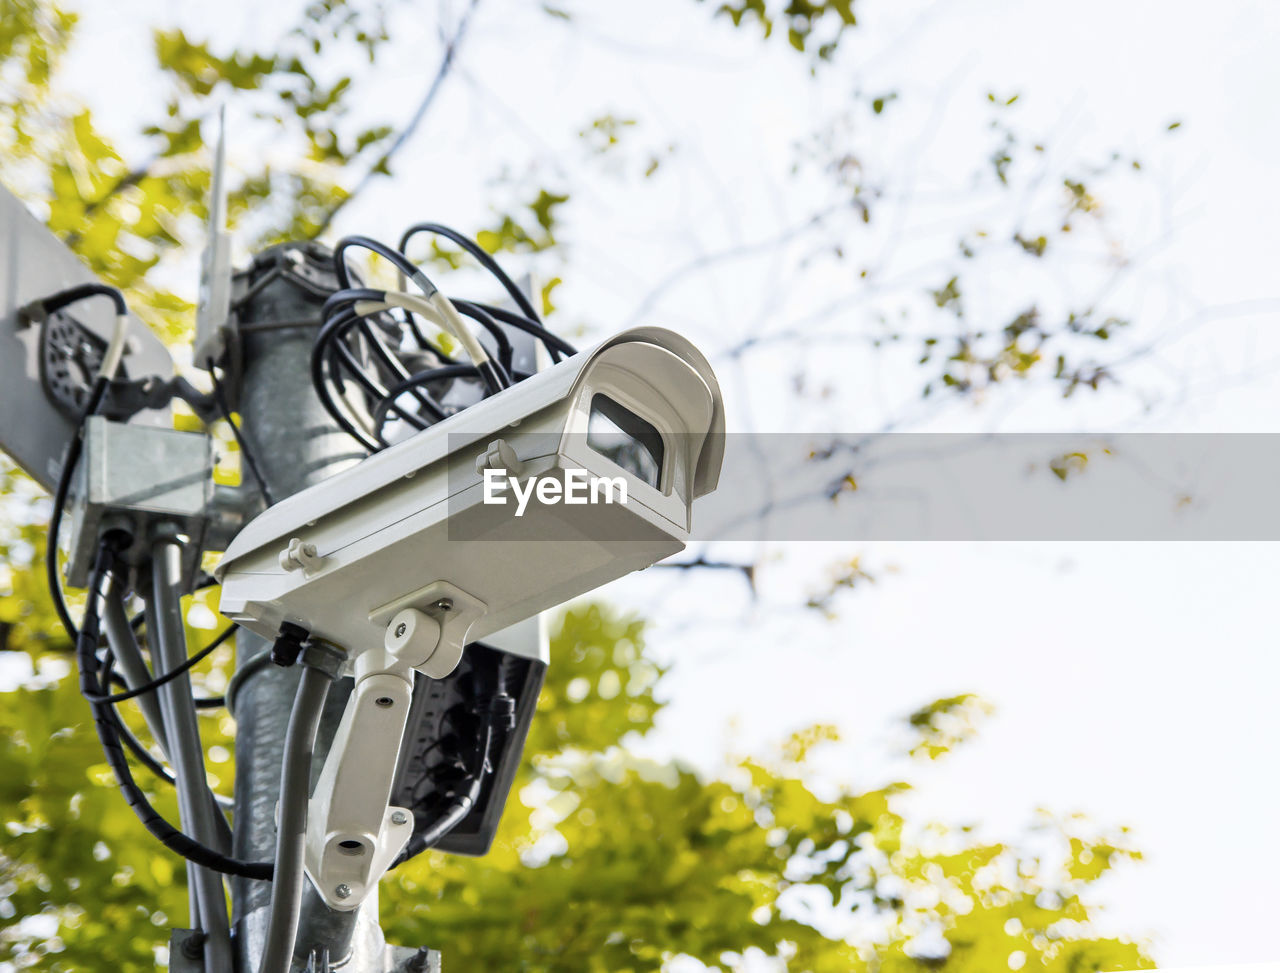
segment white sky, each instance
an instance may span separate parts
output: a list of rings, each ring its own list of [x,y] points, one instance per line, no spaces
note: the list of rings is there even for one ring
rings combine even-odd
[[[1113,928],[1150,937],[1163,967],[1276,959],[1270,875],[1280,861],[1276,772],[1275,544],[1021,544],[806,545],[771,551],[754,609],[727,578],[702,578],[693,601],[683,575],[652,575],[612,585],[606,595],[654,617],[653,645],[677,664],[668,684],[673,702],[645,750],[717,767],[724,751],[762,747],[814,719],[839,723],[847,739],[823,764],[833,777],[872,785],[905,769],[882,757],[891,720],[938,696],[976,690],[1000,709],[976,743],[920,779],[912,807],[952,823],[981,821],[990,836],[1010,835],[1041,805],[1132,826],[1148,860],[1104,884]],[[931,225],[969,211],[971,199],[937,203],[987,151],[985,92],[1020,93],[1017,124],[1050,137],[1064,154],[1136,149],[1152,181],[1106,202],[1138,238],[1159,239],[1169,218],[1177,231],[1124,292],[1148,333],[1174,328],[1198,307],[1231,307],[1141,367],[1162,395],[1148,416],[1122,395],[1072,405],[1038,394],[939,417],[933,427],[1276,431],[1280,291],[1274,267],[1280,196],[1275,190],[1278,7],[1275,3],[1099,0],[1054,5],[1010,0],[861,0],[858,62],[868,89],[901,91],[900,120],[884,127],[867,151],[915,195],[892,266],[908,268],[931,258]],[[485,221],[493,174],[536,157],[544,173],[565,172],[579,200],[568,216],[572,276],[560,293],[568,319],[600,322],[600,333],[625,325],[654,282],[699,254],[767,239],[806,217],[823,193],[786,177],[795,142],[841,105],[848,87],[839,73],[811,84],[801,63],[778,45],[764,48],[708,18],[713,4],[660,0],[642,6],[580,3],[576,31],[512,0],[483,0],[454,77],[390,179],[347,211],[338,229],[391,238],[408,218],[433,218],[469,229]],[[758,360],[745,375],[726,373],[731,428],[873,429],[920,382],[911,369],[847,345],[825,365],[846,387],[834,402],[808,412],[786,399],[785,375]],[[732,262],[669,293],[647,320],[682,329],[711,352],[774,298],[779,321],[854,290],[838,269],[799,280],[793,262]],[[106,126],[122,132],[156,102],[154,76],[128,68],[146,62],[156,6],[133,0],[87,6],[73,77]],[[667,174],[643,186],[584,171],[576,130],[608,109],[637,118],[636,145],[678,145]],[[392,119],[406,117],[438,60],[434,13],[398,13],[396,41],[368,102]],[[289,14],[264,4],[170,4],[189,33],[239,41],[276,36]],[[856,552],[869,567],[897,566],[872,589],[845,598],[834,623],[797,610],[832,561]],[[232,162],[265,151],[249,137],[231,143]],[[855,260],[880,260],[878,228]],[[1005,283],[995,279],[989,301],[996,312]],[[287,163],[288,146],[265,148]],[[1084,286],[1090,270],[1063,285]]]

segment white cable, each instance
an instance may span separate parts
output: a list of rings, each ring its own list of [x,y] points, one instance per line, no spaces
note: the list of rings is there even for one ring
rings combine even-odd
[[[106,349],[98,374],[98,378],[113,379],[120,366],[127,342],[129,321],[127,315],[117,315],[115,319],[114,328]]]
[[[398,307],[421,314],[456,337],[475,365],[479,366],[491,360],[489,355],[453,305],[443,293],[436,291],[429,297],[423,297],[405,292],[387,291],[382,302],[367,302],[370,306],[385,302],[388,307]],[[357,314],[360,307],[358,303]]]
[[[389,303],[385,301],[371,301],[365,300],[354,302],[353,309],[356,314],[363,317],[387,311],[402,305]],[[452,333],[443,316],[430,305],[426,305],[418,312],[437,328],[448,333]]]

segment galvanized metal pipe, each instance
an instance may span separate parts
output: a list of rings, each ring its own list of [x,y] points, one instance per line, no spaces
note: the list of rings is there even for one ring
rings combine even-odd
[[[175,771],[182,828],[199,842],[216,847],[220,842],[221,834],[212,815],[218,813],[210,799],[205,773],[204,755],[189,677],[184,673],[157,689],[170,747],[170,759]],[[187,659],[185,632],[180,600],[182,577],[182,547],[173,530],[161,527],[151,547],[152,595],[150,605],[151,640],[159,669],[168,672],[181,666]],[[231,970],[232,954],[224,886],[220,874],[194,865],[189,870],[198,907],[201,928],[205,935],[204,948],[205,969],[211,971]]]
[[[282,327],[244,332],[239,405],[243,432],[272,495],[277,502],[359,461],[365,453],[331,420],[312,388],[309,362],[316,327]],[[275,813],[286,732],[299,678],[298,668],[268,665],[247,673],[236,689],[235,713],[237,723],[234,834],[233,846],[236,857],[255,860],[273,860],[276,846]],[[332,912],[308,889],[304,892],[297,943],[299,955],[313,948],[327,952],[333,963],[349,957],[345,970],[357,973],[382,969],[376,906],[349,913]],[[238,879],[232,881],[237,971],[257,972],[264,947],[272,891],[269,883]],[[241,317],[255,323],[318,319],[323,298],[282,279],[260,289]],[[319,771],[350,692],[350,680],[341,680],[330,689],[317,738],[311,781]],[[267,641],[244,631],[237,636],[237,668],[270,647]],[[356,937],[357,925],[368,934]]]

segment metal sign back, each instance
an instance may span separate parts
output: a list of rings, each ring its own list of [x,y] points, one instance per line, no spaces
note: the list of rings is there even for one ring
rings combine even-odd
[[[0,186],[0,447],[39,483],[52,491],[74,426],[46,396],[41,379],[40,328],[19,313],[24,306],[73,285],[95,281],[94,275],[8,191]],[[134,319],[124,363],[130,377],[173,375],[173,363],[163,343],[140,322]],[[115,314],[108,300],[95,298],[67,308],[77,321],[105,340],[110,335]],[[167,409],[141,413],[134,422],[172,427]]]

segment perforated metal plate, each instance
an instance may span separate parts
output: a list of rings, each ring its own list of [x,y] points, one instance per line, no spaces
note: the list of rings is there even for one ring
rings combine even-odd
[[[41,325],[41,377],[46,396],[67,419],[74,420],[85,406],[97,373],[102,364],[108,343],[76,320],[66,310],[52,313]]]
[[[519,763],[547,666],[541,661],[517,656],[480,643],[466,646],[461,664],[443,681],[417,677],[391,803],[414,811],[415,832],[428,828],[449,802],[449,795],[462,784],[468,769],[474,764],[474,751],[481,736],[477,712],[499,685],[515,699],[515,727],[497,735],[490,758],[491,770],[475,806],[461,822],[434,846],[442,851],[479,857],[489,851]]]

